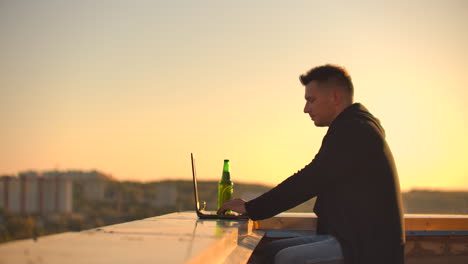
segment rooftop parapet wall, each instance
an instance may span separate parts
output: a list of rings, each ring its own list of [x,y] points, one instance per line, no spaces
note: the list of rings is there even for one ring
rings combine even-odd
[[[252,230],[252,221],[200,220],[194,212],[185,212],[183,213],[176,213],[108,226],[81,232],[70,232],[38,238],[37,241],[31,239],[0,244],[0,263],[13,263],[17,264],[36,263],[47,263],[52,264],[73,263],[111,263],[115,264],[124,263],[188,263],[193,264],[226,263],[246,263],[262,236],[264,232]]]
[[[260,240],[265,238],[263,233],[269,229],[284,230],[314,230],[317,217],[310,213],[284,213],[269,219],[256,222],[250,221],[206,220],[198,219],[195,212],[182,212],[155,217],[74,233],[70,232],[61,234],[7,243],[0,245],[0,263],[102,263],[246,263]],[[468,263],[468,215],[405,215],[405,223],[407,227],[406,264]]]

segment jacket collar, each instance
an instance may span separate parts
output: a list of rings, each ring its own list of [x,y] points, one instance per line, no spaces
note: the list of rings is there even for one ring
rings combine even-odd
[[[334,128],[338,124],[346,120],[354,119],[365,120],[368,122],[372,122],[384,135],[385,131],[381,125],[379,120],[375,117],[368,111],[366,107],[359,103],[354,103],[346,108],[336,117],[334,121],[330,124],[329,129]]]
[[[330,125],[330,127],[334,126],[335,124],[340,122],[340,120],[344,120],[360,112],[363,113],[370,114],[368,111],[362,104],[358,103],[354,103],[346,108],[340,113]]]

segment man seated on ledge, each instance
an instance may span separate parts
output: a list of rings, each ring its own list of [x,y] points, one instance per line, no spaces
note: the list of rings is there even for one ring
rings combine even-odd
[[[344,68],[333,65],[324,65],[312,69],[306,74],[300,76],[300,81],[305,87],[305,106],[304,110],[318,127],[329,126],[328,131],[323,139],[321,148],[312,161],[301,170],[258,198],[248,201],[237,199],[228,201],[219,209],[218,213],[232,210],[242,214],[246,214],[253,220],[265,219],[296,206],[312,198],[317,197],[314,211],[318,217],[317,236],[305,236],[276,240],[256,250],[256,261],[263,263],[304,263],[391,264],[404,263],[404,251],[405,237],[403,225],[400,188],[396,168],[390,149],[386,142],[384,130],[379,121],[363,105],[353,102],[353,85],[350,76]]]

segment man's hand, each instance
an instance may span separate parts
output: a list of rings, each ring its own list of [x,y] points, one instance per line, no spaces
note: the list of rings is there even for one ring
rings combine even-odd
[[[238,199],[229,200],[225,202],[217,212],[217,214],[225,214],[225,212],[231,210],[236,212],[240,214],[246,214],[247,212],[245,206],[246,201],[242,199],[236,198]]]

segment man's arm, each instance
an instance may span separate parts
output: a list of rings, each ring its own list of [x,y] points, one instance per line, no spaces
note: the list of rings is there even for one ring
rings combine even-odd
[[[327,133],[319,153],[315,157],[313,161],[304,168],[288,178],[277,186],[257,198],[247,202],[243,200],[236,200],[222,207],[223,211],[232,210],[241,213],[247,213],[251,219],[256,220],[266,219],[300,204],[316,196],[321,192],[325,191],[336,184],[351,180],[348,176],[352,171],[353,165],[359,157],[355,150],[365,148],[361,143],[365,136],[360,126],[347,126],[346,129],[340,129],[329,134]]]
[[[299,172],[290,177],[274,188],[255,199],[250,201],[261,206],[266,210],[269,216],[265,217],[260,218],[264,219],[291,208],[313,197],[314,195],[309,193],[310,188],[294,188],[299,184],[304,183],[306,177],[311,163]],[[242,199],[234,199],[225,202],[217,212],[219,214],[224,214],[226,211],[231,210],[241,214],[246,214],[250,211],[254,216],[254,220],[260,219],[255,215],[261,214],[265,214],[261,208],[252,208],[248,211],[247,208],[249,202]],[[284,199],[280,202],[275,203],[278,197],[289,197],[289,199]],[[292,191],[297,191],[296,195],[292,196],[286,194]]]
[[[314,172],[315,170],[314,160],[310,164],[295,174],[291,176],[275,187],[262,195],[248,202],[244,205],[248,214],[251,219],[256,220],[266,219],[296,206],[312,198],[317,195],[317,186],[322,185],[314,182],[320,181],[320,179],[316,179],[319,174]]]

